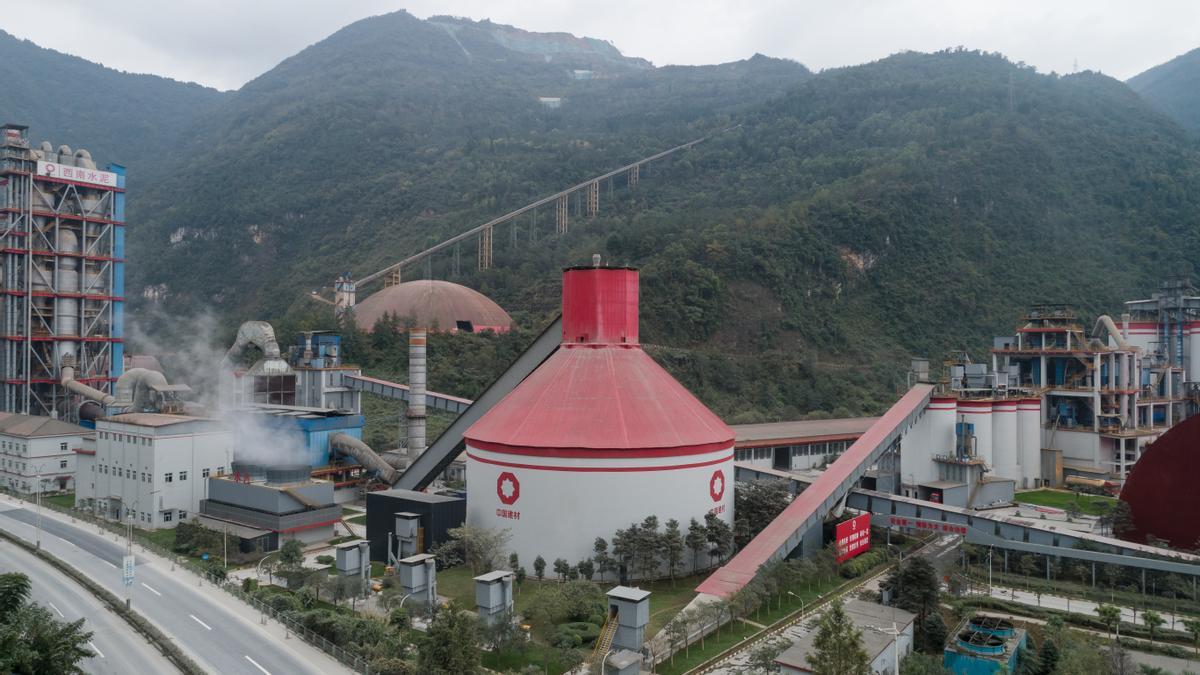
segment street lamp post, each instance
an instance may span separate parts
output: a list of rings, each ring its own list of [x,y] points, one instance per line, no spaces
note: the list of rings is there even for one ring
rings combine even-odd
[[[36,523],[35,548],[40,550],[41,520],[42,515],[41,502],[41,494],[44,478],[42,474],[45,469],[46,463],[44,462],[33,466],[36,478],[35,485],[36,515]]]

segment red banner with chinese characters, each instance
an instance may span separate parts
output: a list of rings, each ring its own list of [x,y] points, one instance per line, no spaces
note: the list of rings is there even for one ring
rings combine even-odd
[[[864,514],[838,524],[835,531],[836,538],[837,562],[841,563],[865,552],[870,550],[870,514]]]

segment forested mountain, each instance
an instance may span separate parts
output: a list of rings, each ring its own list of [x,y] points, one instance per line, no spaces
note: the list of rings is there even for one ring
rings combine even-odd
[[[1182,126],[1195,134],[1200,134],[1200,47],[1146,71],[1128,80],[1128,85],[1145,98],[1154,106],[1173,118]]]
[[[36,144],[48,139],[56,148],[65,143],[74,149],[85,147],[101,163],[113,162],[125,165],[129,171],[131,186],[139,186],[147,175],[172,159],[170,153],[186,128],[222,102],[226,95],[209,88],[150,75],[131,74],[110,69],[80,58],[43,48],[0,31],[0,107],[5,121],[30,125],[30,138]]]
[[[172,308],[213,301],[221,312],[271,312],[343,270],[364,274],[478,221],[677,142],[692,139],[733,114],[782,93],[811,74],[799,64],[763,58],[714,67],[653,69],[642,60],[624,58],[606,43],[522,31],[490,23],[438,18],[423,21],[402,12],[355,22],[241,88],[226,105],[200,122],[172,175],[130,202],[130,219],[139,222],[140,235],[130,240],[132,278]],[[557,110],[539,104],[539,98],[565,99]],[[590,79],[577,79],[576,70],[589,71]]]
[[[304,297],[345,270],[359,277],[496,215],[647,154],[705,135],[710,139],[651,171],[636,191],[603,192],[598,218],[573,218],[570,233],[557,238],[545,212],[535,234],[529,221],[496,232],[495,270],[475,272],[473,243],[462,247],[462,270],[454,275],[449,254],[432,261],[431,274],[470,285],[494,297],[518,319],[520,331],[510,336],[437,336],[431,343],[431,388],[473,397],[543,325],[558,305],[559,266],[589,260],[592,253],[643,269],[643,338],[656,358],[730,421],[879,411],[893,399],[911,354],[938,359],[951,349],[968,348],[983,356],[992,335],[1010,332],[1017,313],[1033,301],[1067,301],[1087,312],[1119,310],[1121,300],[1149,291],[1167,274],[1192,274],[1200,252],[1200,159],[1195,140],[1121,83],[1098,74],[1042,75],[992,54],[963,51],[900,54],[874,63],[813,74],[797,63],[761,57],[719,66],[655,68],[598,41],[443,17],[422,21],[402,12],[357,22],[287,60],[194,119],[162,178],[130,195],[129,284],[134,319],[156,309],[182,315],[209,308],[231,327],[246,317],[272,319],[282,335],[300,327],[329,328],[330,309]],[[346,332],[348,354],[380,375],[402,376],[404,352],[400,335]],[[562,99],[561,108],[546,107],[539,98]]]
[[[848,413],[878,411],[893,399],[911,354],[939,359],[949,350],[967,348],[984,358],[992,335],[1010,334],[1020,312],[1035,301],[1067,302],[1090,314],[1119,311],[1122,301],[1149,291],[1166,275],[1193,274],[1200,255],[1200,160],[1194,141],[1120,82],[1091,72],[1057,78],[1019,67],[996,55],[959,51],[930,54],[905,53],[863,66],[827,71],[738,117],[741,127],[698,146],[659,180],[646,181],[636,197],[548,247],[500,247],[495,270],[465,277],[509,307],[552,311],[557,300],[555,264],[585,260],[592,251],[643,268],[643,339],[666,366],[729,420],[795,416],[815,409]],[[361,339],[370,362],[397,373],[402,369],[403,350],[398,339]],[[430,382],[457,383],[462,374],[432,372]]]

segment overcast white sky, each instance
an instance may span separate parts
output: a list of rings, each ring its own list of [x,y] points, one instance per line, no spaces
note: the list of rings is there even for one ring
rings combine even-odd
[[[41,45],[127,71],[152,73],[224,89],[235,89],[296,52],[360,18],[404,8],[421,18],[441,13],[495,21],[537,31],[562,31],[608,40],[628,55],[646,58],[657,65],[717,63],[745,58],[756,52],[794,59],[814,69],[862,63],[905,49],[927,51],[959,45],[1003,53],[1045,71],[1071,72],[1077,60],[1080,69],[1098,70],[1122,79],[1200,46],[1200,2],[1193,0],[620,0],[573,2],[562,0],[65,0],[41,0],[7,6],[0,16],[0,28]]]

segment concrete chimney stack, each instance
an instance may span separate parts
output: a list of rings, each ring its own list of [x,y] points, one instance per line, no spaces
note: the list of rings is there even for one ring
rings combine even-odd
[[[426,381],[427,334],[426,328],[414,328],[409,331],[409,397],[407,413],[407,447],[410,461],[414,460],[422,454],[426,448],[426,407],[425,403]]]

